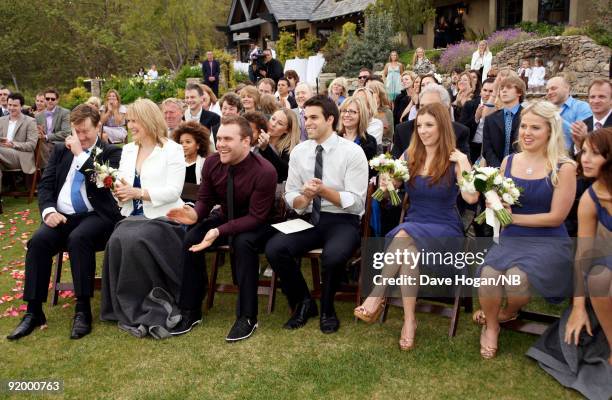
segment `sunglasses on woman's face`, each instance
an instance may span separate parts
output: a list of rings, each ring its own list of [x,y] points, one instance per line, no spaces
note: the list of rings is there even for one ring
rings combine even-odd
[[[363,75],[365,76],[360,76],[358,77],[360,81],[361,80],[366,80],[370,77],[368,76]]]

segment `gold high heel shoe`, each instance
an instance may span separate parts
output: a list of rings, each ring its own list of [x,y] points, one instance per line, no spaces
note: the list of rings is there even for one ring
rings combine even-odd
[[[379,304],[374,312],[371,313],[367,311],[363,305],[358,306],[354,310],[354,316],[363,321],[367,323],[372,323],[378,320],[385,307],[386,299],[383,299]]]
[[[482,328],[481,332],[480,341],[480,354],[483,359],[491,359],[495,357],[498,349],[497,347],[487,346],[489,345],[483,345],[483,336],[484,336],[487,329],[488,328],[485,324]],[[498,333],[499,335],[499,330]]]
[[[399,340],[399,344],[400,350],[405,351],[409,351],[413,349],[414,347],[415,338],[417,326],[417,322],[415,321],[415,329],[412,335],[412,337],[407,337],[405,338],[401,336]]]

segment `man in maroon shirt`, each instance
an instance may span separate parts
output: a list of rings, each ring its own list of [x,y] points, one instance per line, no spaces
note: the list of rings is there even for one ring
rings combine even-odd
[[[266,160],[251,152],[252,131],[248,122],[241,116],[223,117],[217,136],[217,153],[206,158],[202,173],[202,179],[195,208],[186,206],[168,211],[168,218],[187,225],[194,225],[185,237],[183,251],[183,277],[179,305],[182,311],[182,319],[171,334],[178,335],[188,332],[202,320],[201,306],[207,287],[207,278],[204,250],[215,243],[229,240],[234,252],[235,268],[239,289],[236,321],[225,340],[231,342],[248,338],[257,327],[257,290],[259,270],[259,254],[274,231],[268,223],[273,206],[277,179],[276,169]],[[222,207],[211,212],[216,204]]]

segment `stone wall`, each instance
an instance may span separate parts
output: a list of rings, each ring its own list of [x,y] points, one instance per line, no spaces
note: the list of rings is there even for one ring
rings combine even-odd
[[[500,67],[510,65],[516,71],[521,60],[526,58],[531,60],[532,64],[535,57],[542,58],[547,69],[547,79],[558,74],[563,74],[572,83],[572,92],[581,93],[586,93],[591,80],[598,78],[607,79],[609,75],[611,48],[598,45],[591,39],[585,36],[556,36],[525,41],[513,45],[497,53],[492,63]]]

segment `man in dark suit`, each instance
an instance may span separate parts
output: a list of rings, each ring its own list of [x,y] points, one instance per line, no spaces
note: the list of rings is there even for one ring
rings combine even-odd
[[[485,117],[495,111],[492,96],[494,89],[494,78],[488,78],[483,82],[480,95],[465,103],[460,116],[459,122],[470,129],[470,139],[469,139],[471,158],[473,164],[480,156],[482,152],[483,129]]]
[[[400,158],[410,144],[411,136],[414,130],[414,119],[400,124],[396,126],[393,141],[393,145],[392,154],[395,159]],[[436,84],[429,84],[421,90],[419,97],[419,102],[420,106],[436,103],[441,103],[450,110],[450,97],[447,90],[441,86]],[[452,122],[456,137],[456,147],[470,158],[469,140],[469,129],[465,126],[456,122]]]
[[[215,95],[218,96],[219,78],[220,72],[220,65],[218,61],[214,60],[213,53],[211,50],[206,53],[208,59],[202,63],[203,83],[211,88]]]
[[[220,118],[216,113],[205,110],[202,106],[203,102],[203,89],[197,84],[187,84],[185,91],[185,102],[188,107],[184,114],[184,121],[196,120],[201,124],[205,126],[210,130],[215,125],[220,124]]]
[[[9,115],[8,106],[8,97],[11,93],[9,89],[3,86],[0,86],[0,117]]]
[[[518,77],[507,77],[500,82],[499,87],[499,94],[503,108],[488,116],[485,120],[483,130],[483,155],[488,166],[493,167],[500,167],[503,158],[517,151],[516,145],[521,111],[520,101],[525,92],[525,85],[523,80]]]
[[[28,335],[37,327],[47,325],[41,304],[46,301],[53,257],[62,249],[67,249],[70,256],[72,275],[77,302],[70,338],[78,339],[90,333],[92,321],[90,299],[93,295],[95,271],[95,252],[103,250],[116,222],[121,218],[117,204],[109,188],[97,187],[94,172],[94,158],[101,164],[106,163],[114,168],[118,168],[121,156],[121,148],[107,144],[98,139],[100,116],[97,110],[88,105],[82,104],[71,113],[72,135],[66,137],[65,142],[56,145],[38,187],[39,208],[42,213],[42,224],[29,241],[26,256],[24,300],[28,303],[26,313],[19,325],[7,338],[12,341]]]
[[[603,128],[612,126],[612,85],[609,80],[603,80],[599,79],[593,81],[588,88],[588,102],[593,115],[581,121],[574,122],[571,127],[572,131],[572,137],[574,144],[574,154],[577,154],[580,150],[583,142],[588,132]]]

